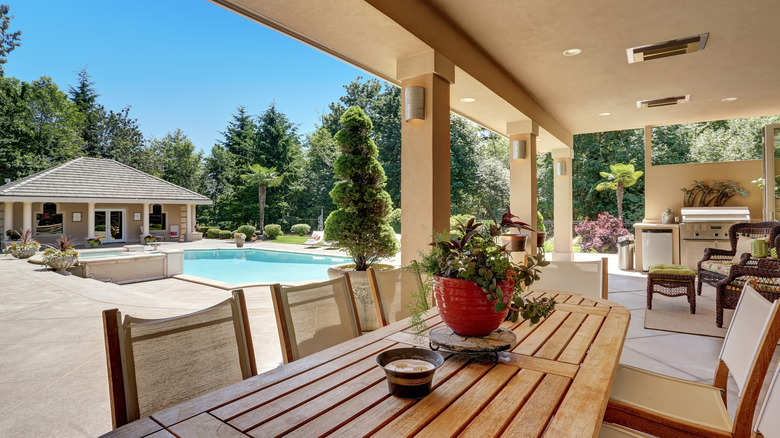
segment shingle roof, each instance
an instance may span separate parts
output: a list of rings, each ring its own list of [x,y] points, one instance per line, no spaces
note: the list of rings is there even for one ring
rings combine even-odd
[[[52,168],[0,186],[0,200],[15,200],[19,201],[23,199],[74,202],[93,200],[97,202],[158,202],[204,204],[212,204],[209,198],[113,160],[82,157]]]

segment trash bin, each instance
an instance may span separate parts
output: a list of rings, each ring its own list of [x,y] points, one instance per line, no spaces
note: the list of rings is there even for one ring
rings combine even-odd
[[[627,235],[618,237],[618,255],[619,269],[624,270],[634,270],[634,261],[635,241],[633,235]]]

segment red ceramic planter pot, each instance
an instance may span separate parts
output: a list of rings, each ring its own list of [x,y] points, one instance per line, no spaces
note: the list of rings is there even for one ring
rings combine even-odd
[[[441,277],[436,276],[433,283],[436,302],[440,314],[443,320],[454,332],[463,336],[486,336],[498,328],[507,316],[508,308],[496,314],[494,306],[495,301],[488,301],[484,292],[477,284],[471,281]],[[509,305],[514,289],[514,283],[510,280],[506,280],[498,284],[504,294],[503,302]]]

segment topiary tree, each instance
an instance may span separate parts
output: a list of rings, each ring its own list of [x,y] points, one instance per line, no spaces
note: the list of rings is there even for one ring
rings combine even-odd
[[[386,179],[384,171],[377,158],[378,151],[370,136],[373,129],[373,124],[360,107],[355,106],[348,109],[340,118],[340,122],[343,127],[334,137],[341,148],[341,153],[335,161],[334,170],[336,178],[340,180],[330,193],[333,201],[340,208],[330,213],[325,223],[324,237],[325,241],[334,241],[349,254],[355,263],[357,271],[364,271],[379,259],[394,256],[398,250],[398,244],[394,231],[389,222],[389,216],[392,210],[392,202],[390,196],[384,189]]]

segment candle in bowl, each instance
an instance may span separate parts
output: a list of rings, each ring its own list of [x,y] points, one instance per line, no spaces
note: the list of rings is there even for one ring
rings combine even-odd
[[[429,394],[431,390],[433,376],[435,371],[443,362],[443,358],[439,353],[419,348],[401,348],[384,351],[377,356],[377,364],[384,369],[386,374],[390,393],[395,396],[403,398],[416,399],[422,398]]]

